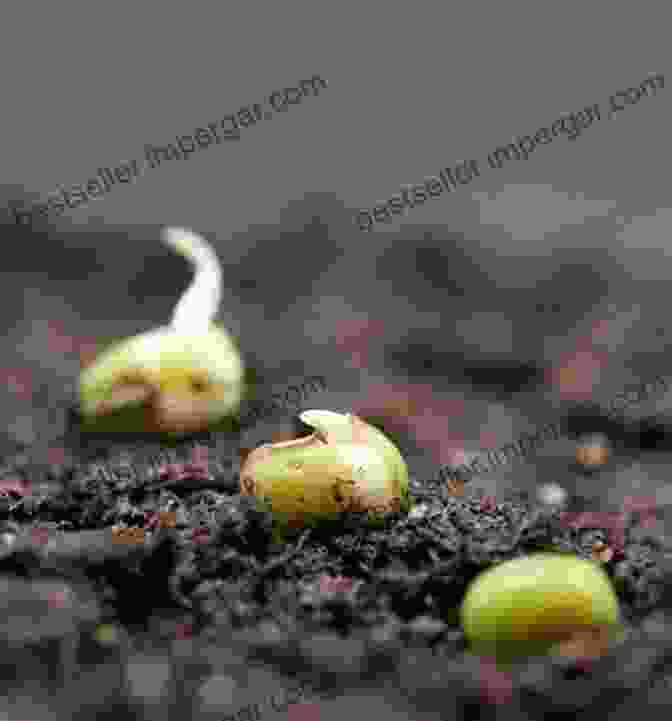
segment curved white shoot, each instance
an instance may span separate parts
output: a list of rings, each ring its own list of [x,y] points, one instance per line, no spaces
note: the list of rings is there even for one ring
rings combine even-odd
[[[307,410],[299,414],[299,417],[302,422],[316,430],[320,436],[332,442],[352,442],[353,438],[353,417],[349,414],[344,414],[326,410]]]
[[[217,256],[211,246],[200,236],[186,229],[170,227],[163,230],[162,237],[164,243],[179,253],[194,266],[194,278],[191,284],[185,291],[175,307],[171,321],[172,328],[191,332],[207,331],[217,312],[221,299],[221,267]]]

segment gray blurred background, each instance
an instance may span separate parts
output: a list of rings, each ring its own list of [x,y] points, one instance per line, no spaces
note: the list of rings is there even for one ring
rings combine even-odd
[[[670,254],[669,142],[672,90],[668,87],[608,119],[608,97],[670,69],[669,8],[661,2],[605,3],[464,2],[270,3],[61,2],[52,4],[26,0],[7,4],[0,29],[0,74],[3,88],[0,182],[3,245],[0,316],[3,369],[23,369],[63,405],[79,369],[77,354],[55,344],[50,324],[59,323],[65,335],[111,339],[139,332],[166,321],[190,275],[183,261],[171,255],[158,240],[163,225],[185,225],[212,241],[222,261],[225,283],[221,320],[238,338],[247,363],[278,389],[319,373],[329,386],[305,405],[343,410],[366,401],[372,387],[428,384],[441,407],[465,407],[445,419],[437,434],[461,439],[465,453],[476,452],[488,438],[498,447],[555,418],[569,402],[547,375],[602,320],[610,324],[595,350],[607,354],[592,391],[602,403],[634,379],[668,374]],[[94,176],[99,168],[141,157],[145,143],[162,144],[317,74],[329,83],[321,93],[242,131],[241,138],[168,163],[86,205],[22,229],[12,222],[8,203],[29,204]],[[497,171],[485,167],[479,179],[366,234],[356,229],[353,214],[465,158],[485,159],[487,152],[597,102],[605,115],[574,142],[561,137]],[[652,495],[670,504],[667,453],[642,453],[589,480],[572,472],[573,442],[549,442],[535,458],[474,479],[474,485],[492,493],[554,481],[617,505],[624,494]],[[0,382],[3,454],[41,443],[61,434],[59,415],[44,411],[45,402]],[[338,342],[340,328],[366,319],[383,325],[366,352],[366,367],[358,367]],[[418,476],[436,472],[436,458],[409,436],[408,461]],[[277,420],[248,430],[242,444],[256,443],[283,424]],[[665,414],[672,405],[671,397],[652,399],[640,412]]]
[[[474,453],[488,437],[499,446],[553,418],[566,401],[545,375],[599,321],[611,322],[598,350],[609,353],[592,393],[604,401],[633,379],[667,372],[667,287],[671,276],[667,146],[671,105],[669,87],[608,118],[608,97],[669,69],[670,52],[663,4],[568,3],[539,10],[537,3],[244,3],[137,4],[64,2],[51,6],[33,2],[12,3],[0,31],[0,70],[4,92],[0,205],[5,216],[1,314],[3,367],[25,368],[50,389],[73,383],[79,368],[76,356],[49,346],[49,323],[60,323],[65,332],[91,338],[127,336],[165,321],[190,275],[182,260],[171,256],[158,241],[162,225],[189,226],[213,242],[224,266],[225,288],[221,319],[239,340],[247,361],[278,387],[315,373],[327,377],[329,390],[309,403],[344,410],[365,399],[372,385],[429,383],[440,401],[465,400],[464,412],[447,419],[448,433],[462,438],[465,451]],[[329,83],[319,94],[242,131],[242,138],[171,161],[85,205],[20,229],[11,218],[9,203],[29,204],[94,176],[98,169],[141,157],[145,143],[162,144],[317,74]],[[479,158],[482,177],[368,233],[356,230],[353,214],[465,158]],[[493,149],[596,102],[604,116],[572,143],[562,136],[496,171],[484,164]],[[29,442],[52,431],[39,408],[9,389],[2,405],[8,441]],[[383,332],[369,344],[366,368],[354,367],[336,341],[340,325],[364,319],[382,323]],[[482,480],[491,489],[536,483],[539,470],[530,463]],[[422,475],[436,468],[430,453],[411,450],[413,470]],[[572,447],[561,444],[545,449],[553,462]],[[667,399],[656,399],[654,411],[667,409]]]

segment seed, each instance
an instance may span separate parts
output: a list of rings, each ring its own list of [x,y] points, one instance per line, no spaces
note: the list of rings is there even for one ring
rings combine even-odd
[[[461,617],[464,633],[476,653],[507,660],[516,656],[545,654],[558,644],[566,644],[579,635],[592,631],[605,631],[610,637],[621,627],[618,599],[608,577],[597,562],[563,554],[536,554],[503,563],[479,575],[468,587],[461,609]]]
[[[312,435],[263,445],[246,456],[241,467],[241,490],[243,494],[270,499],[273,515],[279,524],[290,520],[298,526],[305,523],[338,519],[342,513],[363,512],[373,521],[388,513],[403,511],[408,500],[408,473],[406,465],[398,449],[382,432],[353,415],[314,410],[301,413],[301,420],[316,429]]]

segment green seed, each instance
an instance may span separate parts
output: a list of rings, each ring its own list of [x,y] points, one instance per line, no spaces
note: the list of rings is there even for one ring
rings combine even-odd
[[[596,562],[582,559],[572,555],[543,553],[505,562],[480,574],[468,587],[461,609],[461,619],[464,632],[473,652],[508,661],[516,656],[539,655],[549,652],[554,646],[592,629],[600,629],[616,636],[621,627],[618,599],[607,574]]]

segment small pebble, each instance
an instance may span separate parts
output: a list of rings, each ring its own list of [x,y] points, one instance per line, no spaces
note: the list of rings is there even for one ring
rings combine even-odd
[[[563,487],[556,483],[549,483],[539,487],[537,491],[537,499],[542,505],[551,506],[562,506],[567,500],[568,495],[566,490]]]
[[[606,465],[609,460],[611,453],[611,445],[608,438],[601,434],[595,434],[582,439],[578,442],[576,453],[576,459],[578,464],[586,470],[596,470]]]

